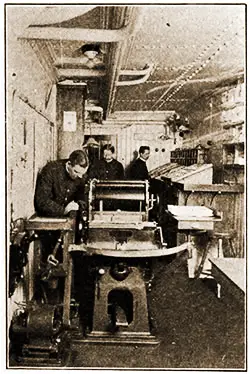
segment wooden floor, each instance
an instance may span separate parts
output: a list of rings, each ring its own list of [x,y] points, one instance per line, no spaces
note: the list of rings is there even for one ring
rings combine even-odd
[[[187,279],[187,268],[182,264],[180,268],[170,267],[163,261],[159,261],[156,265],[155,277],[149,299],[154,334],[160,341],[159,346],[122,346],[102,344],[74,344],[72,352],[71,361],[68,367],[97,368],[129,368],[168,369],[172,368],[245,369],[245,329],[244,306],[238,304],[231,296],[225,296],[220,300],[216,298],[216,285],[213,281]]]

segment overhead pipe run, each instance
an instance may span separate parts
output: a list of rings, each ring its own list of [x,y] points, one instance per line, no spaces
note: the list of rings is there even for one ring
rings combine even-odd
[[[107,73],[108,71],[107,82],[107,101],[104,112],[107,116],[112,110],[114,100],[116,91],[116,87],[115,83],[118,79],[119,75],[119,70],[121,69],[121,65],[124,52],[126,46],[127,40],[123,40],[116,43],[110,46],[110,53],[108,54]],[[116,29],[122,26],[125,27],[129,27],[130,33],[129,31],[128,37],[132,35],[133,33],[134,22],[133,21],[134,7],[125,7],[121,8],[117,7],[116,17],[112,17],[112,27],[116,28]]]
[[[109,84],[109,89],[108,87],[109,95],[106,111],[107,115],[111,113],[113,108],[115,98],[117,83],[119,79],[122,63],[124,58],[124,54],[127,43],[132,43],[133,37],[139,29],[141,25],[142,21],[142,14],[138,8],[130,7],[125,7],[127,8],[123,15],[123,19],[128,23],[125,23],[131,27],[129,27],[130,31],[128,36],[128,40],[124,40],[120,42],[114,47],[115,51],[113,58],[111,58],[108,65],[112,68],[112,72]]]
[[[139,76],[143,74],[141,73],[144,73],[143,77],[138,79],[124,81],[120,81],[116,82],[116,86],[130,86],[144,83],[145,82],[146,82],[150,75],[154,67],[154,64],[150,64],[146,69],[140,70],[122,70],[121,69],[119,78],[120,77],[123,75],[132,76],[130,75]]]
[[[139,70],[120,70],[120,76],[124,75],[129,76],[138,76],[145,75],[151,72],[154,66],[154,64],[148,64],[150,65],[146,65],[143,69]]]
[[[65,78],[69,79],[88,78],[97,78],[102,77],[106,75],[106,71],[93,69],[74,69],[70,68],[66,69],[60,68],[57,71],[57,73],[58,79]]]
[[[88,62],[89,59],[84,56],[82,57],[65,57],[57,58],[54,63],[54,65],[58,68],[63,68],[66,66],[87,66],[89,69]],[[93,66],[95,69],[97,65],[98,67],[98,69],[104,68],[105,66],[105,64],[101,62],[99,63],[95,63],[95,61],[93,62]]]

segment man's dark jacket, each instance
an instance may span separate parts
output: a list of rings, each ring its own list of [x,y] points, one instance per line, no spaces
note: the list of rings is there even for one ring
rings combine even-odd
[[[95,178],[103,180],[120,180],[124,179],[124,170],[123,166],[120,162],[115,159],[114,159],[110,162],[106,162],[105,160],[101,160],[97,162],[94,163],[90,168],[88,174],[89,174],[89,178]]]
[[[129,177],[134,180],[147,180],[149,179],[149,175],[147,167],[146,162],[142,160],[139,158],[137,158],[131,166],[130,170]]]
[[[84,186],[87,179],[83,177],[82,179],[77,178],[76,180],[71,179],[66,170],[66,162],[69,160],[59,160],[55,161],[52,161],[45,165],[44,167],[38,175],[36,185],[34,200],[34,204],[37,214],[41,216],[55,217],[64,216],[64,210],[67,204],[72,201],[84,200]]]

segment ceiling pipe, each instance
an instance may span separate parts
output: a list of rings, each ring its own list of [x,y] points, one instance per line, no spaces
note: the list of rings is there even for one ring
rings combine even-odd
[[[154,66],[152,63],[149,68],[147,70],[146,74],[141,78],[132,80],[124,81],[120,81],[116,82],[116,86],[130,86],[140,84],[146,82],[150,75],[154,67]],[[124,74],[125,70],[124,70],[120,72],[120,76],[122,75],[130,75],[129,73],[132,70],[128,70],[128,73],[125,74]],[[135,75],[141,75],[142,71],[143,70],[138,70],[140,71],[132,71],[134,73],[136,72],[137,74],[132,74]]]
[[[66,80],[60,81],[59,80],[58,85],[63,86],[67,85],[68,87],[68,85],[73,86],[79,86],[84,87],[82,86],[87,86],[87,83],[82,81],[78,82],[79,81],[75,81],[68,79],[64,79]]]
[[[73,65],[86,66],[86,64],[89,60],[88,58],[84,56],[85,57],[65,57],[57,58],[54,63],[55,66],[58,67],[64,67],[67,65]],[[99,67],[100,68],[98,69],[106,67],[104,63],[98,63],[94,65]]]
[[[150,74],[154,65],[152,64],[148,64],[150,65],[146,65],[148,66],[140,70],[120,70],[120,76],[124,75],[131,76],[139,76],[147,74],[149,72]]]
[[[122,64],[124,56],[126,46],[128,41],[118,43],[115,47],[115,53],[112,60],[110,62],[109,66],[113,67],[112,68],[112,74],[111,78],[109,82],[108,93],[108,102],[106,112],[106,117],[112,112],[114,103],[117,85],[119,78]],[[130,27],[129,39],[129,43],[131,43],[133,39],[134,34],[139,30],[142,22],[142,16],[141,18],[142,13],[140,12],[140,8],[131,7],[127,7],[127,14],[124,15],[125,20]]]
[[[88,69],[80,69],[82,68],[77,69],[73,68],[75,69],[69,68],[70,69],[64,68],[59,68],[58,70],[57,68],[57,73],[58,79],[63,78],[69,78],[67,79],[73,78],[77,79],[78,78],[98,78],[102,77],[106,75],[106,73],[104,70]]]
[[[110,45],[110,53],[108,53],[108,57],[107,68],[108,74],[106,82],[107,84],[107,101],[105,104],[104,112],[106,118],[112,110],[115,94],[116,89],[115,82],[117,79],[119,69],[120,71],[122,57],[124,53],[125,45],[126,47],[126,42],[121,42]],[[113,11],[116,16],[112,18],[112,25],[107,25],[107,26],[116,28],[121,26],[125,27],[129,27],[132,33],[132,16],[135,8],[126,6],[127,7],[114,7]],[[109,15],[106,16],[109,17]]]

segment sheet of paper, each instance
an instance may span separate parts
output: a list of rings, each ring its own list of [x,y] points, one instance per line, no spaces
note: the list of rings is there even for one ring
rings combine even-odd
[[[172,205],[168,205],[168,211],[174,215],[174,216],[183,217],[213,217],[213,211],[210,209],[206,207],[202,206],[182,206]]]
[[[63,116],[63,131],[73,132],[76,131],[76,112],[74,111],[64,111]]]

